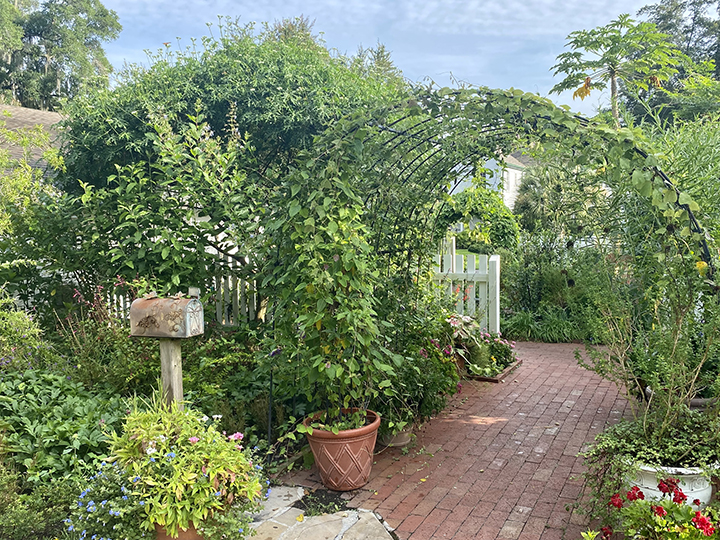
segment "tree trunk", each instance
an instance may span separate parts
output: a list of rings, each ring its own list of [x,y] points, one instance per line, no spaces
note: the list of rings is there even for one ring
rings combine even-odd
[[[619,129],[620,125],[619,121],[618,100],[618,95],[616,74],[612,72],[611,77],[611,103],[612,115],[615,122],[615,126]]]

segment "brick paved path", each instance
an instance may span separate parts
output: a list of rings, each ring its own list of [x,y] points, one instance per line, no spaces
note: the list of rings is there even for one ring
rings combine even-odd
[[[376,511],[394,528],[400,539],[421,540],[432,538],[463,539],[580,540],[580,532],[587,528],[579,517],[568,512],[564,507],[577,499],[582,489],[582,481],[577,477],[583,468],[577,453],[608,423],[615,423],[626,411],[626,403],[612,384],[577,366],[573,353],[578,345],[519,343],[517,349],[523,364],[502,385],[464,380],[462,393],[453,397],[448,408],[440,415],[424,425],[417,437],[416,444],[405,456],[399,449],[387,449],[377,454],[370,482],[365,488],[351,493],[350,505]],[[320,486],[314,469],[290,474],[282,480],[313,488]]]

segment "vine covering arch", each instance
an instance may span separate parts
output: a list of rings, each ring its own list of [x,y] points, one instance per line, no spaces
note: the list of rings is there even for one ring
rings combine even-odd
[[[397,265],[398,261],[415,262],[417,254],[432,250],[445,232],[443,223],[436,227],[438,216],[457,180],[472,176],[490,159],[503,163],[504,157],[519,149],[536,154],[551,152],[560,153],[567,169],[577,171],[585,183],[606,190],[608,200],[600,212],[621,214],[628,196],[638,196],[646,200],[669,228],[700,247],[699,255],[708,265],[712,264],[704,232],[694,214],[700,208],[688,195],[681,193],[658,167],[658,163],[640,129],[619,129],[589,121],[536,95],[518,90],[494,90],[483,88],[456,90],[445,89],[420,92],[406,102],[367,114],[362,112],[340,122],[319,139],[320,157],[313,158],[313,168],[333,162],[332,154],[346,144],[341,161],[332,165],[347,179],[347,185],[363,202],[363,223],[373,253],[386,259],[386,263]]]
[[[673,253],[686,253],[712,264],[705,236],[694,214],[700,208],[690,197],[678,190],[658,168],[658,161],[639,129],[618,129],[585,120],[543,98],[517,90],[477,89],[420,92],[404,103],[369,113],[364,111],[342,120],[317,140],[313,152],[302,155],[273,195],[278,198],[265,220],[269,247],[262,286],[276,298],[275,336],[289,358],[303,358],[311,382],[327,381],[327,402],[347,404],[381,391],[391,391],[383,374],[392,371],[382,339],[384,322],[377,318],[378,287],[389,277],[399,277],[410,285],[417,272],[429,267],[430,259],[446,229],[439,216],[453,181],[471,174],[488,159],[501,160],[516,149],[558,153],[579,180],[605,192],[595,233],[600,242],[614,243],[625,234],[623,220],[637,212],[649,212],[648,230],[632,231],[645,236],[645,256],[662,258],[667,254],[654,248],[674,244]],[[622,233],[614,239],[609,224]]]

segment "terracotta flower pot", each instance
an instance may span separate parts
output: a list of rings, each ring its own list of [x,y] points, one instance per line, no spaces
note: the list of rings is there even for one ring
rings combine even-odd
[[[185,530],[183,529],[179,529],[177,537],[173,537],[168,534],[164,527],[156,524],[157,540],[203,540],[203,538],[198,532],[195,527],[191,525],[189,529]]]
[[[328,488],[337,491],[348,491],[360,488],[368,482],[373,462],[373,452],[381,419],[375,412],[367,411],[367,418],[368,422],[365,426],[355,429],[341,431],[337,434],[324,430],[314,428],[312,435],[306,434],[318,468],[322,482]],[[317,413],[306,418],[302,423],[308,427],[321,413]],[[355,410],[348,410],[343,413],[351,413]]]

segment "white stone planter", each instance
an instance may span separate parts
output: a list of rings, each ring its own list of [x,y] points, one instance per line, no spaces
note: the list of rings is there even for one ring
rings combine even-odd
[[[712,486],[708,478],[702,474],[701,468],[659,467],[640,466],[635,477],[630,479],[630,485],[639,487],[644,493],[646,499],[661,500],[664,494],[657,489],[658,479],[664,479],[670,477],[680,480],[678,485],[686,496],[689,504],[696,499],[700,500],[703,508],[709,503],[712,493]]]
[[[413,429],[412,426],[395,434],[385,434],[380,440],[380,444],[387,447],[391,447],[402,448],[407,446],[413,441]]]

